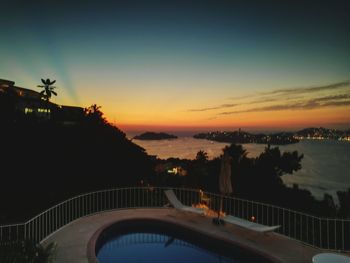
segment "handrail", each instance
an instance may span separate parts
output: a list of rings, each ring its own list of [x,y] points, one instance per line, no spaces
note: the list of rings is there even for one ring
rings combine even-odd
[[[253,219],[257,223],[268,225],[282,225],[276,232],[315,247],[333,250],[350,251],[350,219],[331,218],[319,217],[302,212],[295,211],[290,209],[277,206],[230,196],[225,196],[215,193],[203,192],[197,189],[176,188],[172,188],[180,201],[186,205],[198,204],[201,200],[200,197],[201,193],[205,194],[210,200],[207,208],[215,211],[220,210],[219,205],[221,198],[223,201],[223,212],[231,215],[249,220]],[[124,188],[115,188],[96,191],[80,194],[63,201],[44,211],[23,223],[16,224],[0,225],[0,242],[15,241],[29,239],[40,242],[74,220],[89,215],[105,211],[129,208],[137,208],[164,207],[167,201],[163,192],[170,187],[126,187]]]

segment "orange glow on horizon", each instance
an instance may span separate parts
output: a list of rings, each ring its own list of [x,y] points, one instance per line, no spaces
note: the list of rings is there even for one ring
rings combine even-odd
[[[160,117],[156,118],[151,118],[145,113],[142,120],[141,118],[132,122],[128,119],[119,118],[115,121],[107,116],[107,119],[123,130],[128,131],[143,131],[147,130],[156,131],[182,131],[199,130],[206,131],[215,130],[236,129],[240,128],[247,129],[295,129],[318,126],[328,127],[350,123],[349,107],[343,107],[341,108],[336,108],[308,110],[267,112],[244,113],[226,116],[211,120],[198,121],[198,116],[194,116],[191,120],[188,113],[181,115],[181,114],[170,116],[166,119]]]
[[[143,88],[139,95],[133,92],[121,94],[112,90],[108,93],[97,93],[95,89],[87,85],[84,95],[78,94],[81,99],[78,105],[85,107],[94,104],[99,105],[107,120],[126,132],[153,131],[198,131],[235,130],[239,128],[250,130],[295,130],[308,127],[320,127],[333,128],[342,127],[342,129],[350,128],[350,106],[322,107],[310,109],[288,109],[259,111],[259,108],[264,108],[277,105],[299,104],[299,97],[292,100],[282,97],[278,97],[279,101],[271,101],[267,100],[259,103],[251,103],[252,101],[265,99],[257,93],[251,98],[243,93],[237,93],[236,97],[242,97],[243,99],[228,101],[229,93],[223,95],[201,94],[191,91],[185,96],[181,93],[171,94],[160,92],[149,94],[142,91],[148,88]],[[327,93],[306,95],[302,98],[306,100],[319,97],[334,96],[331,90]],[[66,100],[67,96],[63,91],[55,102],[70,105],[77,105],[73,102]],[[221,108],[216,106],[232,104],[238,106]],[[254,108],[258,110],[249,111]],[[207,108],[210,110],[200,110]]]

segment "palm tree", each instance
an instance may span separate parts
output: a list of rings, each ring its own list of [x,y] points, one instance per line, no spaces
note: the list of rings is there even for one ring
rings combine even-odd
[[[57,87],[53,86],[52,85],[57,81],[55,80],[51,81],[50,79],[45,79],[47,80],[41,79],[41,80],[44,85],[37,85],[37,87],[44,88],[44,90],[39,93],[45,96],[47,101],[51,98],[52,94],[56,96],[57,96],[57,93],[53,90]]]

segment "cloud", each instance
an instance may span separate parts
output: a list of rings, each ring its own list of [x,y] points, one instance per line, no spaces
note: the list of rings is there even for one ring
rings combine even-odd
[[[227,99],[234,100],[239,100],[243,99],[250,98],[255,95],[243,95],[245,96],[235,97],[231,97]]]
[[[222,104],[222,105],[211,107],[202,108],[194,109],[190,109],[187,111],[192,112],[200,112],[214,110],[218,109],[229,108],[237,106],[239,104]]]
[[[338,106],[348,105],[348,103],[341,100],[350,99],[350,93],[332,95],[321,97],[315,97],[326,92],[334,92],[336,90],[339,92],[350,92],[350,80],[347,81],[339,82],[331,84],[318,86],[293,88],[287,89],[278,89],[271,91],[248,96],[243,96],[229,99],[236,101],[235,103],[225,104],[214,106],[186,110],[189,112],[201,112],[227,109],[244,105],[251,105],[269,103],[275,105],[270,105],[243,110],[231,111],[225,111],[216,115],[223,115],[247,112],[266,111],[292,110],[297,109],[312,109],[321,107]],[[313,97],[315,98],[305,99],[309,97]],[[284,104],[281,104],[283,100]]]
[[[241,105],[247,105],[263,103],[270,102],[278,102],[282,100],[285,101],[293,100],[303,98],[302,96],[295,96],[283,97],[283,98],[279,96],[274,96],[276,97],[261,97],[252,101],[242,103]]]
[[[283,94],[298,94],[313,93],[323,91],[330,91],[328,90],[334,91],[334,89],[338,89],[350,86],[350,80],[326,85],[310,87],[297,88],[287,89],[281,89],[275,90],[268,92],[262,93],[262,95]]]
[[[346,99],[350,99],[350,94],[340,94],[338,95],[329,96],[318,98],[316,98],[313,100],[319,102],[326,101],[341,100]]]
[[[216,110],[221,109],[231,108],[243,105],[255,104],[262,103],[280,101],[281,99],[279,98],[260,98],[253,101],[239,103],[229,104],[223,104],[216,106],[199,108],[195,109],[189,109],[186,111],[191,112],[200,112]],[[296,98],[287,98],[284,100],[294,99]]]
[[[294,103],[280,104],[261,107],[257,107],[244,110],[223,112],[219,113],[219,115],[226,115],[242,113],[255,112],[273,111],[292,110],[309,110],[328,107],[350,106],[350,94],[339,94],[341,95],[328,96],[300,101]]]

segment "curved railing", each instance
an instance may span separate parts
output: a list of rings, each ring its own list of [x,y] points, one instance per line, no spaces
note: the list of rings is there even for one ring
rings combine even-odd
[[[249,220],[254,216],[255,222],[266,225],[282,225],[275,231],[281,234],[318,248],[350,252],[350,219],[322,218],[280,207],[233,197],[228,197],[192,189],[175,188],[174,191],[181,202],[186,205],[199,204],[205,195],[208,207],[212,210],[218,211],[221,197],[223,200],[223,210],[225,213]],[[155,208],[163,207],[168,203],[163,191],[169,188],[157,187],[135,187],[133,188],[121,188],[98,191],[79,195],[58,204],[36,216],[23,224],[16,224],[0,226],[0,242],[9,242],[28,239],[38,242],[42,241],[61,228],[78,218],[105,211],[112,210],[130,208]]]

